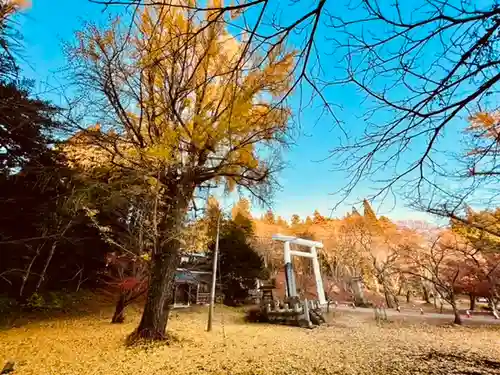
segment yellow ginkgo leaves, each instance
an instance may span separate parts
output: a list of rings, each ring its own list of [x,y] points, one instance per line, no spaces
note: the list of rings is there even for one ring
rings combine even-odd
[[[188,173],[190,181],[200,184],[210,180],[218,184],[223,182],[231,189],[238,185],[259,184],[266,180],[269,172],[264,155],[260,153],[258,145],[281,144],[287,129],[290,112],[281,100],[292,86],[293,54],[278,46],[261,56],[251,51],[245,37],[235,37],[229,33],[223,19],[212,12],[195,13],[192,9],[173,6],[151,6],[143,9],[137,14],[132,29],[124,29],[120,22],[115,21],[105,30],[91,25],[79,33],[73,61],[80,62],[78,77],[85,77],[85,88],[94,87],[97,100],[90,104],[107,120],[106,130],[100,131],[99,147],[103,149],[106,156],[102,161],[112,163],[115,168],[130,168],[147,176],[156,176],[164,182],[167,178],[162,175],[168,173],[170,178]],[[89,153],[95,147],[85,147],[78,156]],[[223,2],[213,0],[213,7]],[[102,151],[95,151],[95,155],[102,155]],[[177,181],[188,181],[180,177]]]
[[[30,0],[10,0],[10,3],[13,6],[18,9],[27,9],[31,8],[32,5],[32,1]],[[7,1],[8,2],[9,4],[9,1]]]

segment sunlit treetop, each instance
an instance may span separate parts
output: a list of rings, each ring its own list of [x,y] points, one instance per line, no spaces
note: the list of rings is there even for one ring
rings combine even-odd
[[[91,25],[77,35],[78,44],[71,52],[83,93],[91,88],[93,95],[86,108],[102,124],[100,129],[91,131],[100,139],[93,142],[106,152],[118,167],[141,169],[154,178],[160,170],[160,180],[167,181],[167,175],[176,176],[183,175],[197,185],[207,181],[224,182],[231,189],[238,185],[249,186],[263,182],[273,170],[276,154],[267,152],[264,159],[257,147],[272,146],[284,141],[288,124],[289,111],[282,101],[288,92],[292,79],[293,54],[284,52],[280,46],[270,49],[263,57],[250,52],[244,34],[237,39],[227,32],[224,22],[213,12],[206,12],[205,20],[185,9],[170,7],[152,6],[144,9],[135,19],[130,34],[118,19],[105,31]]]
[[[452,219],[451,222],[452,230],[476,246],[480,247],[484,250],[498,252],[500,251],[500,211],[499,209],[476,212],[469,208],[468,207],[465,220]]]

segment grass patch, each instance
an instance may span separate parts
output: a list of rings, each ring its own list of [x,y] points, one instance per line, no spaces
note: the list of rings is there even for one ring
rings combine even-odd
[[[58,374],[104,374],[108,375],[129,374],[224,374],[232,375],[303,374],[368,374],[372,375],[413,374],[429,374],[500,375],[500,346],[496,345],[500,332],[499,327],[444,327],[396,322],[377,326],[373,319],[350,313],[336,314],[330,324],[311,330],[267,324],[248,324],[243,321],[244,312],[240,309],[229,309],[216,307],[213,332],[206,333],[207,309],[172,312],[169,324],[170,342],[166,343],[142,343],[132,346],[125,346],[126,337],[137,327],[141,312],[133,307],[127,311],[127,319],[124,324],[114,325],[109,323],[113,309],[106,309],[97,314],[35,322],[0,332],[0,367],[7,361],[15,361],[15,374]]]

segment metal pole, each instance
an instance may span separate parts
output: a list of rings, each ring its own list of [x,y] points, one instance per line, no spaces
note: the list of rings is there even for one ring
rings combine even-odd
[[[212,323],[214,306],[215,302],[216,282],[217,266],[218,262],[219,244],[219,237],[220,219],[221,213],[219,212],[217,223],[216,238],[214,255],[213,259],[212,278],[212,282],[210,296],[209,313],[208,317],[207,330],[208,332],[212,330]]]

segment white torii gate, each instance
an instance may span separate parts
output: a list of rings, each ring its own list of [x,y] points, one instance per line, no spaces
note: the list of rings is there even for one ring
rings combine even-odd
[[[292,256],[297,256],[311,258],[312,260],[313,268],[316,284],[318,297],[320,304],[326,304],[326,300],[317,253],[317,248],[323,248],[323,243],[299,238],[296,237],[277,234],[272,236],[273,240],[284,242],[284,256],[287,296],[292,297],[297,296],[296,285],[295,278],[291,262]],[[290,244],[294,244],[309,247],[310,252],[292,251],[290,248]]]

